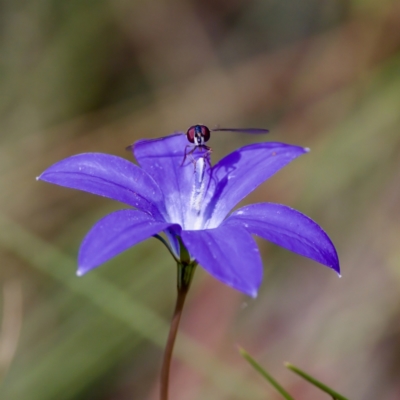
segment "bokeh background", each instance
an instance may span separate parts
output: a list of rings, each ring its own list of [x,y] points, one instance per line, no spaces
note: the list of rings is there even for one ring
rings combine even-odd
[[[51,164],[73,154],[90,151],[105,152],[132,159],[125,147],[137,139],[163,136],[196,123],[226,127],[251,126],[269,128],[272,134],[265,138],[229,133],[212,135],[213,161],[242,145],[259,140],[281,141],[312,148],[310,153],[292,163],[249,196],[244,203],[267,201],[283,203],[303,211],[325,228],[338,248],[343,277],[320,265],[260,240],[266,276],[257,299],[250,299],[214,280],[199,267],[184,313],[172,371],[171,398],[175,400],[280,399],[237,352],[237,344],[247,349],[298,400],[329,399],[282,366],[288,360],[353,400],[400,399],[400,2],[388,0],[211,0],[202,1],[122,0],[0,0],[0,281],[1,303],[0,365],[0,398],[6,400],[156,400],[162,352],[175,299],[175,264],[161,243],[151,238],[82,278],[75,277],[77,252],[83,236],[100,217],[122,205],[92,195],[35,181],[35,177]]]

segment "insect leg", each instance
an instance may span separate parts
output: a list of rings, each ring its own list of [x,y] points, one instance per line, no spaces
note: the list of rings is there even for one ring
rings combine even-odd
[[[184,155],[184,157],[181,164],[182,167],[184,163],[187,157],[187,156],[191,156],[194,151],[196,148],[196,146],[187,145],[185,148]],[[192,149],[188,152],[187,149],[190,148]],[[194,158],[192,157],[191,157],[192,159]]]

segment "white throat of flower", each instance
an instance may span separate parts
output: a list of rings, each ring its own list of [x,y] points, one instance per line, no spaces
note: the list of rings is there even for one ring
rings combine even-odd
[[[190,200],[190,205],[187,216],[186,220],[185,229],[196,230],[203,229],[205,223],[202,212],[204,205],[204,200],[207,189],[206,184],[205,174],[206,168],[206,163],[205,158],[201,157],[196,160],[194,167],[194,172],[193,183]]]

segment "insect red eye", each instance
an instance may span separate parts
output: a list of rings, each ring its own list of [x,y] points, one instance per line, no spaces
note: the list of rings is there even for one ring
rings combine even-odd
[[[210,138],[210,132],[209,128],[203,125],[195,125],[190,127],[187,131],[186,135],[189,142],[199,144],[200,139],[202,143],[207,142]]]
[[[189,142],[194,143],[194,141],[196,133],[196,126],[191,126],[187,131],[186,135]]]
[[[210,138],[210,132],[209,128],[203,125],[200,125],[201,135],[204,139],[204,142],[207,142]]]

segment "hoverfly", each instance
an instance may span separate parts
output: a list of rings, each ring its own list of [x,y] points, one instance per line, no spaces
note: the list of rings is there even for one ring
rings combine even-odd
[[[187,140],[191,143],[186,146],[184,152],[184,157],[181,164],[182,166],[189,155],[196,166],[196,163],[192,155],[196,149],[204,150],[204,155],[200,158],[207,159],[208,155],[212,152],[212,148],[205,144],[210,138],[212,132],[238,132],[252,134],[265,134],[269,132],[269,129],[257,128],[218,128],[210,129],[204,125],[199,124],[190,126],[186,133]],[[132,150],[134,145],[133,144],[126,147],[126,150]],[[189,147],[191,149],[188,151]]]
[[[185,149],[184,156],[182,163],[183,165],[187,157],[192,155],[194,151],[198,148],[205,151],[204,158],[212,152],[212,148],[205,144],[210,138],[212,132],[218,131],[233,132],[237,132],[253,134],[264,134],[269,132],[269,129],[255,128],[216,128],[210,130],[207,126],[198,124],[199,125],[194,125],[189,128],[186,133],[187,138],[190,143],[193,143],[193,145],[187,145]],[[192,149],[188,152],[188,148]]]

